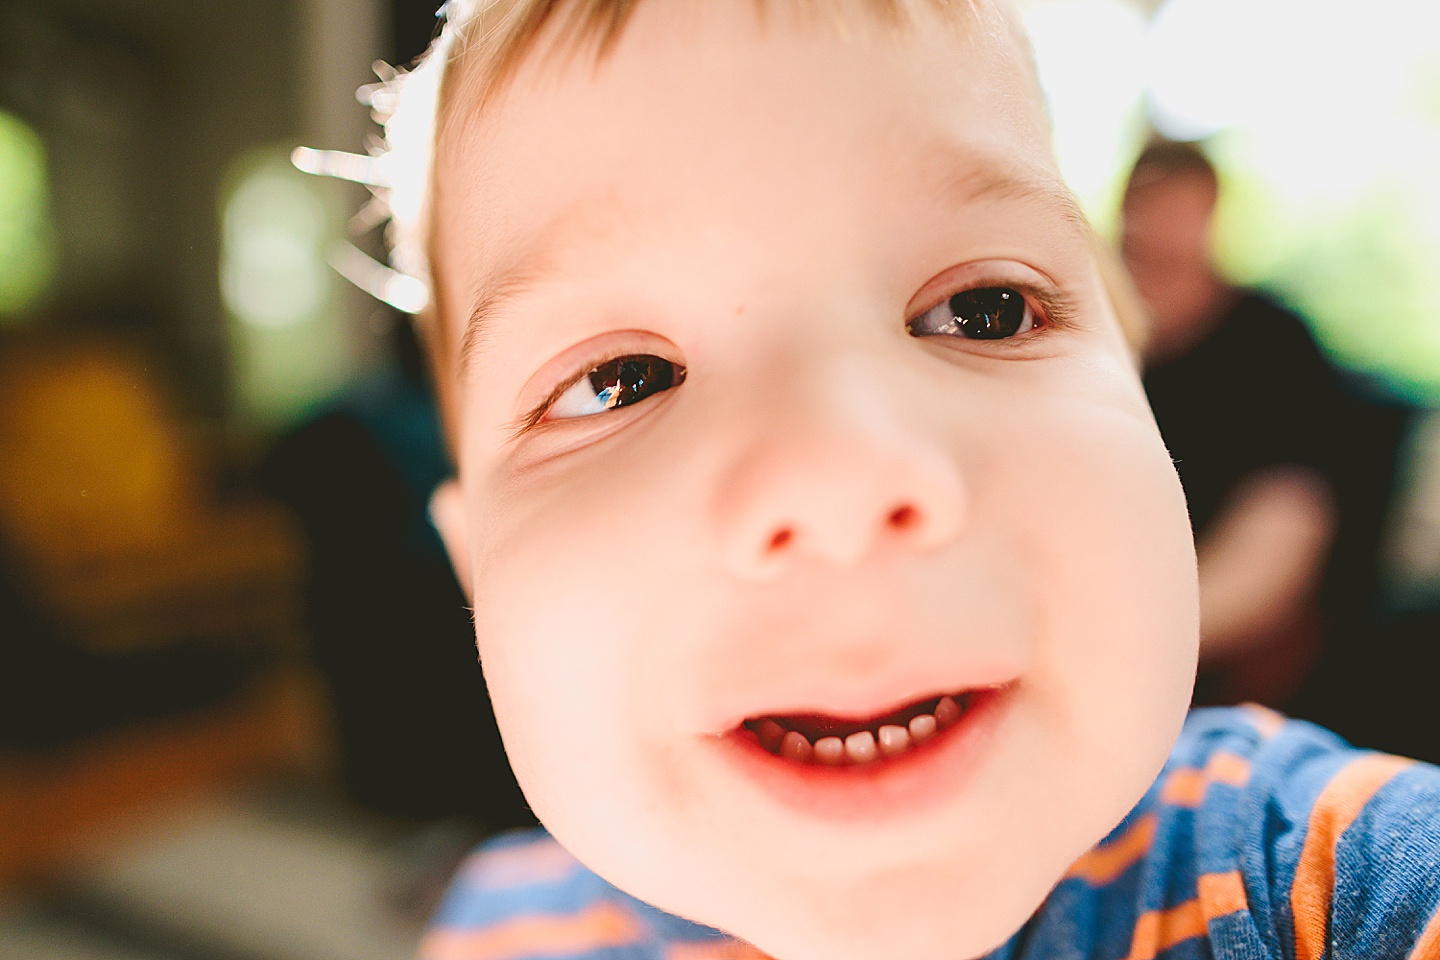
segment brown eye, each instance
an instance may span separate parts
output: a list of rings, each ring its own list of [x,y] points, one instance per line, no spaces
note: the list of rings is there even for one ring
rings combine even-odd
[[[1029,331],[1035,327],[1035,314],[1024,295],[1018,291],[1008,287],[988,287],[963,291],[952,296],[908,323],[907,328],[912,335],[919,337],[946,335],[978,340],[996,340],[1009,338]]]
[[[588,416],[635,403],[679,385],[685,379],[685,368],[661,357],[650,355],[634,355],[614,359],[596,367],[565,390],[554,402],[545,415],[546,419],[571,419]]]

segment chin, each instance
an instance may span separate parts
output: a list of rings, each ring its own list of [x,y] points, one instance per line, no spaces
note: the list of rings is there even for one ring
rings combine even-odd
[[[941,862],[916,863],[907,868],[892,867],[890,873],[854,878],[841,884],[817,881],[810,885],[795,877],[794,896],[778,897],[773,887],[762,892],[752,884],[720,891],[712,884],[693,905],[705,908],[698,915],[690,914],[682,903],[656,904],[727,932],[777,960],[953,960],[983,956],[1004,944],[1032,917],[1058,879],[1040,871],[982,870],[964,873],[946,865],[966,859],[961,851]]]
[[[983,956],[1006,942],[1026,921],[1034,910],[1003,919],[963,909],[957,900],[944,915],[931,910],[914,909],[891,915],[855,906],[841,922],[812,924],[798,923],[777,911],[773,918],[758,919],[751,936],[740,936],[776,960],[957,960]]]

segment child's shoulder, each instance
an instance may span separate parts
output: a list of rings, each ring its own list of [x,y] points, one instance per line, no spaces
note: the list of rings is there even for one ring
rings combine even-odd
[[[1032,959],[1070,954],[1052,949],[1061,928],[1079,924],[1085,956],[1245,958],[1352,958],[1440,956],[1440,925],[1433,920],[1440,900],[1440,769],[1352,747],[1330,732],[1257,706],[1193,711],[1163,773],[1142,802],[1108,838],[1078,861],[1010,952]]]
[[[1262,706],[1247,706],[1193,710],[1165,768],[1141,808],[1150,807],[1163,816],[1191,815],[1263,831],[1273,841],[1283,837],[1313,846],[1332,831],[1371,826],[1370,817],[1387,816],[1440,789],[1440,771],[1430,765],[1354,747],[1335,734],[1308,722],[1291,719]],[[1393,801],[1401,797],[1406,801],[1397,808]]]
[[[484,844],[461,865],[422,945],[421,960],[527,960],[531,958],[585,958],[589,960],[765,960],[761,954],[710,929],[663,913],[621,892],[588,870],[543,830],[507,833]]]

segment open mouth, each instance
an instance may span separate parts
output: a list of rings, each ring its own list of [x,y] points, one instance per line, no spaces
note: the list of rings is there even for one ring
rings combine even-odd
[[[870,764],[904,756],[933,741],[956,724],[971,710],[980,691],[967,691],[961,693],[943,694],[915,701],[887,714],[866,719],[837,718],[814,714],[761,716],[745,720],[741,727],[752,734],[761,747],[774,756],[797,763],[838,767]]]

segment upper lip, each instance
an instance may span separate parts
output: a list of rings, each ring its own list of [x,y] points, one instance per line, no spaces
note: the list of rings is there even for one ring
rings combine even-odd
[[[739,727],[746,721],[767,717],[822,716],[844,721],[861,722],[888,715],[922,700],[1005,686],[1018,679],[1019,673],[1013,665],[997,663],[985,666],[975,665],[959,670],[920,670],[897,672],[887,677],[841,678],[822,670],[803,676],[781,678],[760,684],[761,689],[750,690],[725,709],[717,711],[717,720],[705,726],[714,734],[723,735]]]
[[[862,717],[843,717],[823,715],[772,715],[762,719],[771,720],[783,730],[792,730],[800,733],[813,744],[825,737],[837,737],[843,739],[866,730],[877,736],[884,726],[908,727],[915,718],[923,714],[929,714],[937,718],[940,705],[950,694],[925,697],[918,699],[899,709],[876,716]],[[962,693],[950,698],[952,703],[963,704],[969,697]]]

